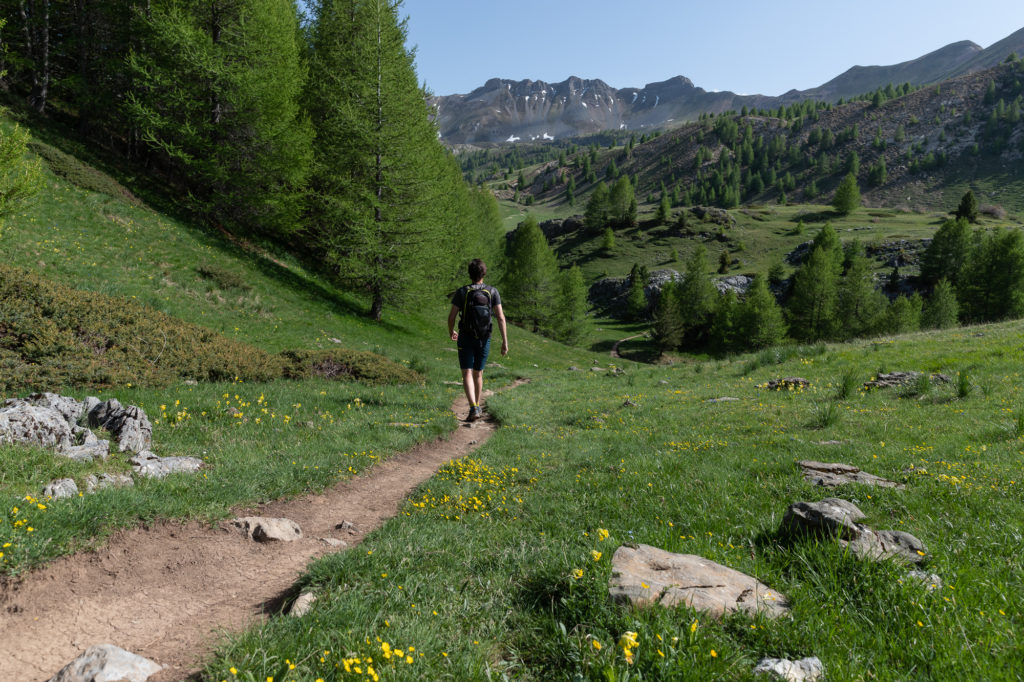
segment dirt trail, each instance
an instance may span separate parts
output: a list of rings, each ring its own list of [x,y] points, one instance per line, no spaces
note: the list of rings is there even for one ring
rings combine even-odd
[[[646,332],[639,334],[635,335],[618,340],[614,343],[611,349],[610,354],[611,357],[617,359],[621,359],[621,355],[619,353],[619,348],[620,344],[630,340],[638,338],[644,337],[648,334]]]
[[[426,443],[388,459],[359,476],[339,484],[321,494],[270,503],[255,509],[240,510],[238,514],[291,518],[302,527],[303,539],[295,542],[260,544],[244,539],[237,531],[191,523],[162,522],[151,527],[119,532],[99,551],[63,558],[0,590],[0,679],[4,682],[43,682],[93,644],[111,643],[167,666],[151,682],[177,682],[197,672],[225,632],[237,632],[275,613],[311,559],[335,551],[319,538],[339,538],[353,546],[367,533],[395,515],[406,496],[447,461],[466,455],[486,441],[497,427],[490,417],[474,423],[462,422],[449,439]],[[458,398],[452,409],[461,416],[469,410],[465,397]],[[335,528],[345,520],[355,525],[356,533]]]

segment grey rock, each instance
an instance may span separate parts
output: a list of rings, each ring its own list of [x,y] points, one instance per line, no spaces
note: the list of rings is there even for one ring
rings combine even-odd
[[[152,426],[145,413],[142,409],[136,406],[123,407],[116,399],[111,399],[96,406],[88,415],[88,419],[90,426],[103,428],[112,433],[118,444],[119,451],[138,453],[151,447],[152,439]]]
[[[336,529],[348,532],[350,535],[357,534],[359,531],[355,525],[349,521],[346,520],[336,525]]]
[[[592,367],[591,366],[590,371],[595,372],[604,372],[605,370],[604,368],[600,367]]]
[[[110,644],[103,644],[91,647],[51,678],[48,682],[145,682],[153,675],[162,670],[161,666],[152,661]]]
[[[801,377],[785,377],[770,381],[758,387],[768,390],[774,390],[778,391],[787,390],[793,390],[806,388],[810,385],[809,381]]]
[[[923,374],[915,371],[899,371],[890,373],[880,373],[873,379],[863,384],[864,388],[868,390],[880,388],[888,388],[905,386],[915,381]],[[952,380],[949,376],[939,373],[929,374],[930,383],[948,383]]]
[[[98,476],[94,475],[87,476],[85,480],[87,494],[91,494],[103,489],[109,488],[132,487],[134,482],[131,476],[126,474],[115,474],[103,473]]]
[[[604,278],[594,283],[588,290],[588,298],[595,307],[612,315],[620,315],[626,311],[627,299],[630,283],[630,276],[624,277],[612,277]],[[683,279],[681,274],[671,269],[659,269],[650,273],[644,288],[649,307],[654,305],[660,296],[660,292],[668,282],[679,281]]]
[[[27,404],[48,409],[58,413],[70,425],[75,425],[82,416],[82,403],[74,398],[57,395],[52,393],[45,392],[32,394],[22,401],[16,400],[12,402],[23,402]]]
[[[849,548],[859,557],[878,561],[892,559],[916,564],[924,561],[927,555],[927,548],[919,539],[907,532],[891,530],[865,532],[855,540],[849,543]]]
[[[79,493],[77,486],[74,480],[70,478],[62,478],[53,480],[44,487],[42,492],[44,496],[50,497],[54,499],[61,499],[73,497],[77,497]]]
[[[659,380],[659,385],[667,385],[670,383],[666,380]]]
[[[21,444],[52,448],[59,452],[63,452],[73,446],[73,433],[70,425],[59,412],[44,406],[37,406],[21,400],[8,400],[6,406],[0,409],[0,444]]]
[[[850,483],[858,483],[880,487],[903,489],[904,485],[863,471],[855,466],[841,463],[825,463],[809,460],[797,461],[805,480],[824,487],[834,487]]]
[[[570,372],[571,371],[576,372],[576,371],[580,371],[580,368],[576,366],[573,365],[568,368]]]
[[[319,540],[326,545],[333,548],[344,548],[349,545],[343,540],[335,538],[325,537]]]
[[[726,210],[721,208],[704,206],[693,206],[691,212],[699,219],[704,222],[709,222],[727,227],[731,227],[735,225],[736,219]]]
[[[85,444],[72,446],[57,453],[77,461],[91,461],[95,459],[106,460],[109,456],[109,441],[103,440],[99,440],[94,437],[93,442]]]
[[[201,459],[189,457],[160,457],[148,450],[144,450],[128,460],[137,476],[149,478],[162,478],[173,473],[195,473],[202,467],[203,463]]]
[[[720,294],[725,294],[730,291],[742,296],[746,294],[753,282],[753,277],[745,275],[733,275],[713,280],[714,285]]]
[[[790,682],[813,682],[821,677],[824,671],[821,661],[816,657],[809,657],[795,661],[786,659],[768,658],[761,659],[753,671],[755,675],[769,674]]]
[[[759,612],[773,618],[789,613],[787,598],[748,575],[696,555],[676,554],[651,546],[642,544],[634,547],[623,545],[616,550],[612,560],[612,575],[609,581],[609,594],[615,602],[643,606],[659,604],[667,607],[684,604],[717,618],[734,611],[742,611],[752,614]]]
[[[79,421],[83,418],[88,419],[88,415],[102,402],[96,396],[88,396],[82,403],[82,414]]]
[[[818,502],[797,502],[790,505],[785,512],[782,522],[783,532],[790,535],[836,536],[842,540],[854,540],[870,530],[856,522],[864,519],[865,515],[852,503],[836,498],[828,498]]]
[[[287,614],[294,617],[301,617],[307,614],[311,609],[313,604],[317,598],[315,594],[308,592],[304,592],[293,602]]]
[[[302,531],[298,524],[289,519],[283,518],[253,517],[240,517],[231,521],[232,525],[247,537],[257,542],[270,542],[277,541],[286,542],[300,540],[302,536]]]
[[[723,397],[714,398],[710,399],[704,401],[707,403],[711,403],[711,404],[727,402],[734,402],[739,400],[738,398],[725,396]]]

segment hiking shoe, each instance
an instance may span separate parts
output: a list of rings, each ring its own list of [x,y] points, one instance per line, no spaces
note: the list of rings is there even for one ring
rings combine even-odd
[[[481,415],[479,406],[471,406],[466,421],[473,422],[479,419]]]

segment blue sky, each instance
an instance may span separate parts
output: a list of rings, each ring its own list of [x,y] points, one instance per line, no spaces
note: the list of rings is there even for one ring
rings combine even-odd
[[[777,95],[791,88],[804,89],[819,85],[855,65],[888,65],[912,59],[956,41],[969,40],[985,47],[1024,27],[1024,0],[861,0],[854,2],[787,0],[716,0],[701,2],[684,0],[405,0],[403,12],[408,16],[409,44],[417,47],[417,73],[435,95],[467,93],[493,77],[559,82],[571,75],[601,79],[616,88],[637,87],[681,74],[707,90],[731,90],[739,93]]]

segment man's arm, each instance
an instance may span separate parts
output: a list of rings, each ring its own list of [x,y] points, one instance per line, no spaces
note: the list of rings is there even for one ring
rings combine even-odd
[[[502,342],[501,353],[503,356],[507,354],[508,350],[508,338],[506,321],[501,304],[499,304],[493,307],[493,313],[498,322],[498,326],[502,336],[503,341]]]
[[[458,334],[455,330],[455,324],[459,311],[459,307],[453,304],[451,307],[448,319],[448,332],[451,339],[456,341],[458,338]]]

